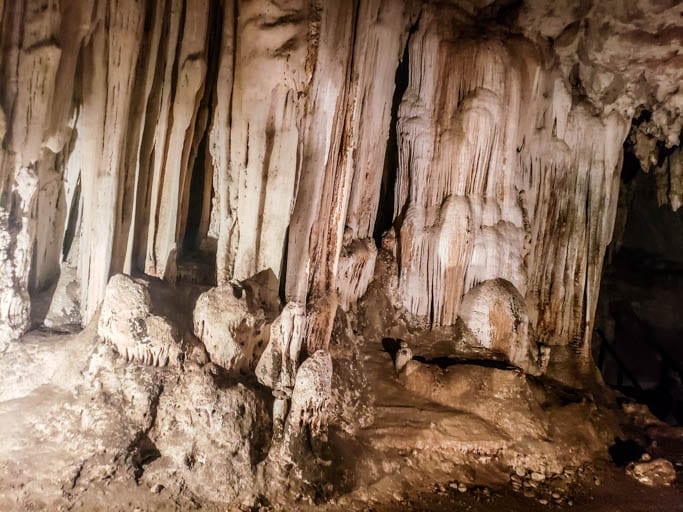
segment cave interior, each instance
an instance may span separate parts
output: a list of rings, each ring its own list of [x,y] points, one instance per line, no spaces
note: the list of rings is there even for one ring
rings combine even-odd
[[[683,149],[683,3],[672,0],[0,0],[0,510],[479,510],[683,510]]]

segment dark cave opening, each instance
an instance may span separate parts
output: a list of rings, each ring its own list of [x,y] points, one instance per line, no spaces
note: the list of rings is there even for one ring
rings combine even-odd
[[[615,233],[606,255],[596,318],[596,330],[593,337],[593,356],[605,382],[628,397],[646,403],[656,416],[671,424],[683,424],[683,350],[680,345],[683,334],[683,326],[679,323],[680,307],[683,302],[683,209],[676,211],[668,204],[660,205],[658,199],[657,169],[643,169],[631,141],[625,142],[620,194]],[[672,150],[659,147],[656,167],[661,169]]]

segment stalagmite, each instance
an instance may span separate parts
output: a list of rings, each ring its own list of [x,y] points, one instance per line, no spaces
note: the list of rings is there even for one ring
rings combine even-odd
[[[278,432],[282,429],[289,402],[295,383],[296,374],[306,326],[305,308],[295,303],[287,303],[280,314],[271,327],[269,342],[260,358],[255,371],[260,383],[272,389],[275,397],[274,414],[275,431]]]
[[[472,334],[475,343],[492,351],[504,354],[511,363],[530,373],[539,373],[539,352],[534,342],[529,336],[529,321],[524,299],[516,288],[509,282],[502,279],[485,281],[469,290],[463,298],[459,314],[469,334]]]
[[[305,429],[309,429],[309,433],[312,438],[327,436],[328,417],[331,400],[331,382],[333,369],[331,356],[326,351],[320,350],[315,353],[302,364],[298,372],[292,394],[291,410],[287,420],[287,426],[285,432],[285,436],[297,436]]]

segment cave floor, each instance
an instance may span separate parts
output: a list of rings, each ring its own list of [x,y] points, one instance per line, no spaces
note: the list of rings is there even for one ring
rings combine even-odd
[[[454,491],[443,493],[421,493],[404,500],[372,507],[369,509],[378,512],[420,511],[447,512],[503,512],[530,512],[554,510],[572,510],[584,512],[618,512],[683,511],[683,489],[681,472],[679,471],[676,485],[666,488],[650,488],[637,482],[626,476],[623,470],[612,465],[606,464],[594,469],[594,475],[600,479],[600,486],[587,482],[576,488],[571,505],[567,503],[559,504],[551,503],[543,504],[538,501],[507,489],[487,492],[477,488],[461,493]]]
[[[360,446],[368,451],[378,446],[386,464],[395,468],[395,473],[360,488],[334,502],[313,506],[309,510],[356,510],[380,512],[416,511],[449,512],[528,512],[554,510],[571,510],[603,512],[683,511],[683,428],[661,429],[661,438],[655,439],[653,456],[662,456],[674,463],[677,470],[677,481],[670,487],[651,488],[638,482],[626,475],[624,468],[604,460],[585,466],[562,502],[543,503],[536,497],[529,497],[510,488],[509,475],[494,465],[478,465],[474,468],[444,466],[439,469],[440,460],[431,472],[404,464],[408,459],[387,460],[387,450],[381,450],[382,445],[390,445],[390,452],[403,439],[407,444],[444,443],[448,437],[462,443],[479,425],[490,434],[488,441],[494,441],[495,426],[477,424],[482,419],[425,400],[412,394],[404,388],[396,377],[390,355],[378,344],[364,344],[361,350],[369,386],[374,394],[374,422],[359,431]],[[477,482],[463,492],[442,483],[449,480],[463,481],[472,476],[474,470]],[[371,478],[372,468],[355,465],[357,482],[365,476]],[[454,429],[442,429],[451,423]],[[644,432],[630,432],[636,437]]]
[[[574,486],[565,502],[544,504],[511,489],[505,469],[492,464],[449,464],[447,456],[420,461],[407,447],[421,443],[467,442],[478,428],[489,429],[490,425],[467,413],[454,414],[452,409],[420,399],[403,388],[395,375],[389,354],[379,344],[362,349],[360,356],[364,361],[368,383],[374,394],[374,420],[359,430],[353,440],[338,440],[337,448],[346,452],[340,459],[339,476],[353,479],[346,493],[315,505],[301,502],[285,507],[262,507],[262,510],[397,511],[470,511],[477,512],[563,510],[636,512],[641,511],[683,511],[683,435],[669,436],[664,431],[658,445],[663,454],[677,465],[678,479],[671,488],[650,488],[633,480],[620,468],[605,461],[592,464]],[[116,426],[117,411],[113,409],[111,418],[89,418],[79,413],[93,398],[87,393],[71,394],[92,349],[93,332],[86,331],[80,335],[51,335],[37,331],[27,336],[22,350],[4,354],[10,368],[23,368],[21,377],[4,374],[6,382],[13,381],[17,396],[0,399],[0,510],[111,510],[115,511],[256,510],[260,508],[232,509],[214,503],[199,501],[166,489],[154,493],[148,484],[125,476],[102,480],[83,481],[69,460],[85,460],[84,455],[108,440],[97,437],[97,421]],[[471,480],[473,470],[477,476],[466,492],[460,492],[443,482]],[[62,489],[54,506],[43,506],[56,484]],[[116,432],[110,433],[112,446],[119,442]],[[22,382],[35,389],[31,392],[20,390]],[[71,478],[72,485],[58,484]],[[65,350],[54,350],[57,344]]]

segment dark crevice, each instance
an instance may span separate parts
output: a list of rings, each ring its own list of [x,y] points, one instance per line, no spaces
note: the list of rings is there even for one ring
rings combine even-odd
[[[398,173],[399,155],[397,126],[399,106],[409,84],[409,55],[410,37],[417,28],[416,24],[412,29],[406,42],[404,52],[395,73],[395,87],[392,100],[390,125],[384,164],[383,174],[377,213],[373,234],[374,238],[379,246],[383,234],[392,227],[394,218],[395,187]]]
[[[214,191],[212,187],[212,162],[209,152],[209,136],[217,101],[216,88],[222,42],[222,27],[223,15],[221,2],[214,1],[209,8],[210,24],[207,39],[207,68],[203,93],[196,115],[194,141],[199,141],[193,150],[189,163],[191,168],[186,216],[181,225],[182,235],[182,248],[178,262],[178,280],[200,284],[215,285],[216,265],[215,244],[207,243],[207,225],[203,222],[211,213],[205,209],[211,208]],[[205,202],[208,186],[210,190],[210,199]]]
[[[140,433],[136,439],[133,450],[131,454],[131,463],[134,468],[134,477],[137,484],[144,471],[144,467],[155,460],[161,457],[161,453],[146,433]]]
[[[621,179],[624,184],[630,183],[638,174],[642,169],[639,161],[634,152],[633,148],[629,146],[625,146],[624,150],[623,165],[621,173]]]
[[[643,131],[642,125],[651,121],[652,113],[646,109],[640,109],[632,122],[631,133],[624,143],[618,206],[613,242],[609,246],[603,267],[592,342],[592,355],[605,383],[619,391],[622,396],[647,405],[652,413],[660,419],[674,425],[683,423],[683,354],[678,343],[683,332],[678,322],[678,311],[675,307],[683,298],[683,215],[681,211],[675,212],[668,206],[660,206],[661,178],[668,179],[669,175],[661,176],[654,168],[668,166],[668,158],[676,148],[667,148],[661,139],[655,142],[645,162],[641,162],[636,151],[637,138]],[[635,448],[620,441],[613,446],[614,457],[628,461],[623,452]]]
[[[207,164],[206,154],[207,148],[207,136],[205,132],[199,145],[197,156],[194,163],[190,185],[190,189],[188,214],[183,242],[183,254],[192,254],[199,250],[200,236],[199,232],[203,211],[203,202],[206,172],[205,174],[205,167]]]
[[[282,253],[279,286],[278,295],[283,304],[287,302],[286,293],[287,261],[289,241],[289,235],[290,227],[288,226],[285,232],[285,237],[284,237]]]
[[[126,450],[126,457],[127,461],[133,469],[134,478],[137,484],[144,471],[144,467],[162,456],[160,452],[150,437],[150,433],[155,426],[161,395],[165,389],[160,385],[155,391],[151,399],[149,412],[150,418],[148,426],[144,429],[138,432],[135,437]]]
[[[483,359],[465,358],[450,356],[427,357],[419,355],[414,355],[412,359],[425,364],[438,366],[443,369],[457,365],[472,365],[511,371],[517,370],[517,368],[503,361],[492,359]]]
[[[207,39],[207,68],[203,95],[199,105],[195,130],[195,140],[199,140],[196,155],[190,163],[192,167],[191,173],[188,210],[183,239],[183,254],[195,254],[200,248],[200,243],[207,233],[200,233],[202,217],[208,212],[203,211],[206,205],[204,203],[205,186],[211,186],[205,181],[211,176],[211,160],[208,156],[209,142],[209,135],[217,100],[215,92],[218,73],[222,40],[222,7],[219,2],[212,2],[210,9],[210,23]]]
[[[69,217],[67,220],[67,224],[64,236],[62,251],[62,261],[65,261],[69,255],[75,238],[77,234],[78,221],[80,212],[81,181],[79,176],[73,196],[72,203],[69,209]]]
[[[443,369],[456,365],[472,365],[505,370],[517,370],[517,368],[503,360],[450,356],[444,356],[430,357],[419,355],[413,355],[413,360],[426,364],[438,366]],[[393,360],[401,346],[402,339],[384,337],[381,342],[383,350],[389,354]]]
[[[618,467],[624,467],[631,462],[638,461],[645,452],[645,451],[639,443],[631,439],[623,440],[619,438],[616,438],[614,443],[608,450],[612,460]]]
[[[493,23],[505,26],[513,26],[518,17],[520,10],[524,3],[522,0],[496,0],[489,5],[485,7],[479,12],[477,17],[479,22],[485,26]]]

